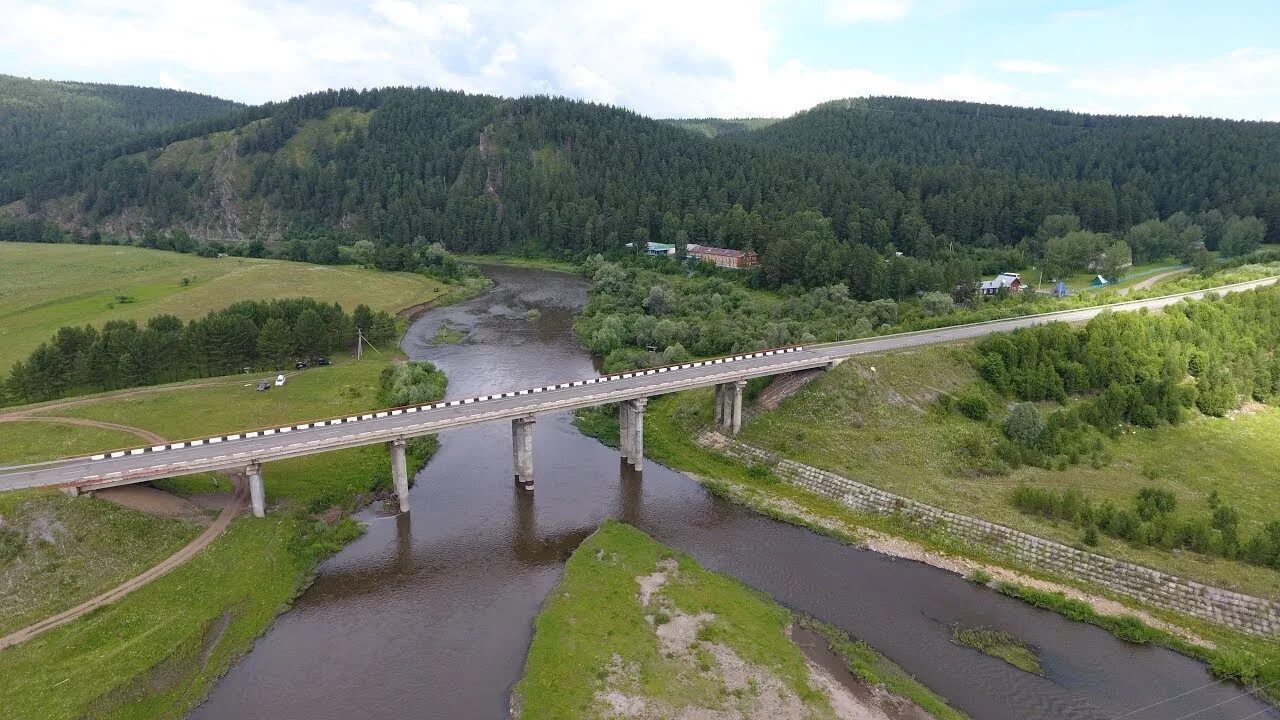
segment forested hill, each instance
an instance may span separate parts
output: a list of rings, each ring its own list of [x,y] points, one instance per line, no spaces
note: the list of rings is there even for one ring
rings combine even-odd
[[[230,112],[242,106],[231,101],[184,91],[105,84],[36,80],[0,74],[0,193],[7,194],[14,188],[25,193],[30,172],[68,163],[87,153],[104,149],[131,137]]]
[[[763,128],[740,131],[741,122],[657,121],[617,107],[546,97],[509,99],[430,89],[390,88],[320,92],[134,138],[112,158],[45,167],[26,189],[0,196],[0,203],[26,198],[10,212],[55,220],[64,229],[159,241],[156,230],[178,229],[199,239],[288,241],[274,246],[286,257],[332,263],[340,248],[366,238],[378,246],[377,265],[394,269],[424,245],[438,241],[455,250],[575,253],[610,251],[645,239],[754,249],[760,253],[762,284],[846,285],[855,297],[899,297],[922,290],[970,287],[979,274],[1024,267],[1053,252],[1063,272],[1090,268],[1119,241],[1130,242],[1136,261],[1191,255],[1202,246],[1215,250],[1230,234],[1232,255],[1255,246],[1265,232],[1280,239],[1280,184],[1273,182],[1280,125],[1137,118],[1107,118],[1094,128],[1088,118],[1062,113],[920,101],[870,100],[865,107],[914,107],[917,117],[832,104]],[[0,238],[31,239],[43,230],[11,222]]]
[[[1116,190],[1117,213],[1124,223],[1137,214],[1148,215],[1153,208],[1162,218],[1180,211],[1193,213],[1214,208],[1243,215],[1255,214],[1277,202],[1276,190],[1280,185],[1280,123],[1239,121],[1204,118],[1095,115],[964,102],[922,100],[898,97],[875,97],[832,101],[737,137],[795,152],[846,156],[904,166],[940,165],[984,168],[1035,178],[1102,183]]]

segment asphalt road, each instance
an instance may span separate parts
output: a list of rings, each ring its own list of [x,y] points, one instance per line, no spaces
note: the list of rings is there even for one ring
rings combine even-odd
[[[337,418],[285,427],[246,430],[240,433],[99,455],[0,469],[0,490],[69,485],[96,488],[215,470],[240,469],[251,464],[439,432],[472,424],[515,418],[548,411],[573,409],[828,365],[845,357],[962,340],[1053,322],[1083,322],[1103,312],[1162,308],[1183,300],[1230,293],[1276,283],[1280,278],[1272,278],[1171,296],[908,333],[738,356],[667,368],[571,381],[548,387],[514,391],[446,403]]]

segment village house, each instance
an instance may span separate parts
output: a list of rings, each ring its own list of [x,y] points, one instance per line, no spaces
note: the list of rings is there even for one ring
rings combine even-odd
[[[688,257],[711,263],[723,268],[741,269],[755,267],[758,263],[758,257],[755,252],[705,246],[694,244],[689,244],[686,251]]]
[[[981,282],[979,287],[981,295],[989,296],[998,294],[1001,290],[1005,290],[1009,292],[1016,292],[1021,290],[1024,286],[1018,273],[1006,273],[999,274],[995,279]]]

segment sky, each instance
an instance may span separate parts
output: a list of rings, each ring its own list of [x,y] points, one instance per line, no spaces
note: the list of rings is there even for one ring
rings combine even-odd
[[[41,2],[0,1],[0,73],[39,78],[170,87],[256,104],[332,87],[427,86],[503,95],[551,94],[620,105],[654,117],[785,117],[826,100],[874,94],[957,99],[1102,113],[1189,115],[1280,121],[1280,3],[1275,0],[802,0],[651,0],[629,3],[595,0],[523,1],[323,0],[301,3],[264,0],[52,0]]]

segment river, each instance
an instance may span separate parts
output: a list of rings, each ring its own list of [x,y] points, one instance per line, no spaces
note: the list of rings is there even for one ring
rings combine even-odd
[[[539,415],[535,429],[536,492],[528,494],[513,486],[509,424],[493,423],[444,433],[437,455],[415,480],[411,514],[388,518],[364,512],[369,532],[322,565],[315,582],[216,687],[192,718],[344,719],[349,718],[506,718],[510,688],[518,681],[538,610],[574,548],[606,517],[619,517],[702,562],[867,641],[976,720],[1076,719],[1179,720],[1190,712],[1198,720],[1280,717],[1232,684],[1216,684],[1201,664],[1164,649],[1128,644],[1095,627],[1065,620],[926,565],[853,548],[715,498],[690,478],[649,461],[642,478],[621,470],[617,452],[575,431],[569,413]],[[495,288],[467,302],[426,312],[413,323],[402,345],[411,358],[433,361],[448,374],[450,399],[579,378],[594,372],[592,358],[573,335],[572,320],[588,295],[586,282],[569,275],[533,269],[487,267]],[[1038,647],[1045,677],[1031,675],[948,640],[953,623],[997,627]],[[442,321],[468,332],[459,344],[430,343]],[[542,314],[533,322],[525,316],[531,308]]]

